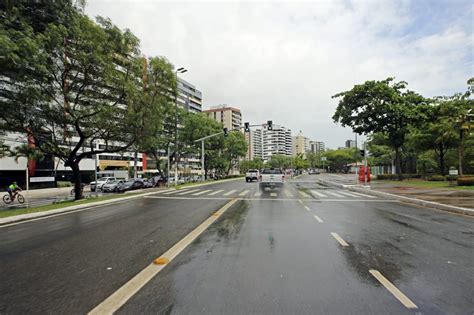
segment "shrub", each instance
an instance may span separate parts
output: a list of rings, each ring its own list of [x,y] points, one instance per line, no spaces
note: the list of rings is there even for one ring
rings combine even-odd
[[[451,181],[456,181],[458,179],[458,175],[447,175],[446,178],[446,180]]]
[[[57,187],[61,188],[62,187],[71,187],[72,185],[72,183],[68,181],[57,181]]]
[[[460,186],[474,186],[474,177],[458,177],[457,182],[459,187]]]
[[[434,175],[432,176],[426,179],[429,181],[445,181],[445,176],[439,175]]]

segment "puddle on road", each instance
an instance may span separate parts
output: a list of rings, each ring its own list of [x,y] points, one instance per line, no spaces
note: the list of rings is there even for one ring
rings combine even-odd
[[[237,238],[244,221],[249,208],[248,201],[244,200],[240,200],[238,203],[225,212],[219,220],[213,225],[209,229],[209,233],[216,233],[219,239],[226,238],[224,239]]]
[[[360,243],[343,249],[342,252],[347,261],[350,268],[353,269],[362,280],[368,283],[379,286],[380,284],[369,272],[370,269],[375,269],[379,271],[392,281],[395,281],[401,278],[401,267],[390,260],[390,257],[395,257],[406,254],[405,252],[401,251],[399,247],[389,242],[385,241],[383,242],[377,243],[373,246],[368,246],[370,245]],[[386,255],[388,251],[390,254]]]

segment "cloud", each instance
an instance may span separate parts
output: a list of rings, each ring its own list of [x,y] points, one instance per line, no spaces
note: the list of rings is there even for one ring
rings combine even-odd
[[[270,119],[292,129],[295,135],[299,130],[311,138],[324,141],[331,147],[343,146],[345,140],[353,137],[350,130],[336,125],[330,120],[338,103],[331,96],[364,81],[394,76],[399,80],[408,81],[410,88],[427,96],[441,95],[465,90],[467,77],[473,76],[472,70],[473,34],[466,20],[472,17],[472,7],[464,2],[457,2],[444,11],[457,18],[444,19],[433,28],[430,16],[440,16],[443,9],[432,2],[414,3],[409,1],[324,1],[295,3],[263,2],[125,2],[90,0],[85,11],[91,16],[101,15],[109,17],[122,28],[130,28],[141,40],[143,53],[147,55],[165,55],[178,67],[183,66],[190,70],[183,77],[197,86],[203,93],[204,107],[224,103],[241,108],[245,120],[256,124]],[[429,12],[429,17],[423,11]]]

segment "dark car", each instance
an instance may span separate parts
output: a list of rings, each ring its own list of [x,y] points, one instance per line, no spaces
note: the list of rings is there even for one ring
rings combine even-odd
[[[143,179],[143,184],[144,182],[143,188],[152,188],[154,185],[152,181],[150,180],[152,179]]]
[[[144,184],[145,183],[141,180],[129,180],[117,186],[117,190],[118,192],[122,192],[139,189],[143,188]]]

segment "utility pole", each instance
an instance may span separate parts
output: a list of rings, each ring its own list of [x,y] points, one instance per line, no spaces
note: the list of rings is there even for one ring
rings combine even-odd
[[[368,162],[367,164],[367,155],[366,146],[366,142],[364,142],[364,186],[368,185],[367,184],[368,171],[367,166]]]

